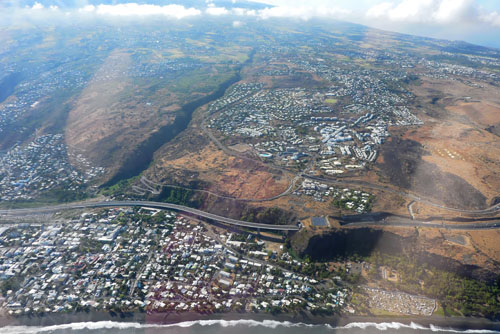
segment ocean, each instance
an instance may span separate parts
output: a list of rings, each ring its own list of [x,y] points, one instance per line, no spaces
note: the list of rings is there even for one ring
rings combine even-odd
[[[374,323],[370,322],[353,322],[341,327],[333,327],[329,325],[314,325],[284,321],[266,320],[260,321],[246,320],[205,320],[187,321],[174,324],[162,325],[107,321],[74,323],[41,327],[37,326],[12,326],[0,327],[0,333],[5,334],[108,334],[116,333],[125,334],[232,334],[248,334],[252,333],[265,334],[269,333],[284,334],[297,334],[301,333],[314,334],[343,333],[347,334],[387,333],[415,334],[420,333],[500,333],[500,331],[475,329],[466,329],[462,330],[431,325],[427,327],[414,323],[406,324],[395,322]]]

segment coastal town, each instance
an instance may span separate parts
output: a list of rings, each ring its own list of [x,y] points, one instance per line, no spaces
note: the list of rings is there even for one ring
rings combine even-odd
[[[96,212],[84,212],[77,217],[50,224],[32,224],[4,225],[0,231],[0,276],[2,280],[2,306],[12,314],[34,314],[71,311],[89,309],[114,311],[140,309],[150,312],[223,312],[231,310],[249,310],[275,312],[304,309],[333,312],[347,305],[349,292],[346,288],[329,281],[319,281],[308,275],[282,268],[274,260],[279,254],[265,249],[265,243],[249,235],[217,231],[213,228],[179,216],[174,213],[145,208],[135,210],[118,208]],[[283,256],[278,263],[300,269],[307,264]]]
[[[78,26],[64,30],[10,31],[0,37],[13,42],[0,45],[0,304],[0,315],[13,321],[76,318],[116,320],[155,315],[169,323],[173,319],[237,318],[276,319],[333,324],[332,319],[389,317],[430,321],[451,316],[500,319],[500,291],[498,239],[499,200],[499,124],[500,51],[466,44],[340,25],[323,26],[314,22],[274,25],[268,20],[224,22],[223,15],[202,26],[194,20],[185,25],[180,19],[166,29],[164,21],[128,25]]]
[[[13,315],[58,313],[87,310],[111,312],[139,311],[146,312],[196,312],[205,314],[234,311],[275,313],[308,311],[314,314],[330,315],[343,312],[354,313],[355,309],[350,304],[351,287],[343,278],[346,272],[338,272],[292,257],[280,242],[271,247],[267,241],[252,233],[232,231],[168,212],[143,207],[136,209],[119,208],[67,214],[49,224],[31,223],[4,225],[0,228],[0,288],[4,297],[0,297],[0,307]],[[422,297],[408,297],[404,305],[428,314],[429,309],[422,306]],[[379,297],[373,297],[378,306],[394,311],[395,305],[388,308]]]

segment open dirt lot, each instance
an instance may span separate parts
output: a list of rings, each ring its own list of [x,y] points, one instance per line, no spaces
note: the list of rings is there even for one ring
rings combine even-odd
[[[391,141],[384,145],[378,163],[381,173],[386,176],[384,181],[433,199],[446,205],[457,208],[485,208],[495,203],[500,195],[500,138],[497,133],[500,122],[500,88],[482,83],[483,88],[472,88],[456,81],[433,80],[424,78],[420,85],[411,87],[416,96],[415,111],[424,122],[423,126],[402,131],[396,131]]]
[[[274,173],[259,162],[227,155],[213,144],[202,134],[196,126],[191,127],[170,143],[166,144],[157,154],[157,158],[150,169],[146,172],[149,178],[165,184],[178,184],[187,186],[189,181],[205,185],[201,188],[217,194],[243,199],[263,199],[278,195],[286,190],[290,181],[290,176]]]
[[[458,231],[452,232],[444,229],[424,228],[407,228],[391,227],[383,229],[406,238],[412,236],[416,237],[415,242],[415,251],[420,252],[437,255],[444,258],[450,258],[464,265],[475,265],[486,269],[492,272],[496,272],[500,267],[500,248],[494,245],[496,239],[496,245],[500,237],[500,233],[493,231],[482,231],[464,232]]]

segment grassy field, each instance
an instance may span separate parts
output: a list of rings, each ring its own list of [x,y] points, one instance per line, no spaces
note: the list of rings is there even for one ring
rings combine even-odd
[[[445,315],[445,314],[444,310],[442,306],[439,306],[435,311],[433,315],[441,316],[444,317]]]
[[[392,312],[381,309],[374,308],[370,308],[370,313],[377,316],[388,317],[400,317],[405,316],[399,313],[393,312]]]

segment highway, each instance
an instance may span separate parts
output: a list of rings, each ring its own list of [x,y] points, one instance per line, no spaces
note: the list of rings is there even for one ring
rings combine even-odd
[[[48,214],[65,210],[92,208],[119,207],[145,207],[172,210],[192,214],[201,217],[210,219],[235,226],[257,229],[280,231],[298,231],[301,227],[298,225],[280,225],[253,223],[224,217],[196,209],[180,205],[162,202],[144,201],[101,201],[99,202],[85,202],[65,204],[47,207],[16,209],[6,209],[0,210],[0,216],[7,217],[13,217],[35,215]],[[491,221],[462,224],[450,223],[436,223],[414,220],[402,217],[394,217],[392,218],[373,220],[370,218],[360,218],[357,221],[341,223],[342,226],[349,227],[379,226],[416,227],[442,228],[456,230],[485,230],[500,229],[500,219]]]
[[[146,207],[179,211],[214,220],[220,222],[236,226],[257,229],[281,231],[297,231],[301,228],[297,225],[280,225],[264,224],[248,222],[238,220],[220,216],[192,208],[180,205],[162,202],[142,201],[103,201],[99,202],[87,202],[66,204],[48,207],[17,209],[0,210],[0,216],[17,216],[41,214],[51,213],[66,210],[76,209],[114,207]]]
[[[399,220],[401,221],[386,222],[388,221],[358,222],[354,222],[342,224],[342,226],[347,227],[375,227],[373,226],[385,227],[389,226],[396,227],[419,227],[436,228],[452,230],[489,230],[500,229],[500,220],[496,221],[488,222],[474,223],[464,224],[442,223],[436,223],[420,221],[416,221],[408,220],[410,221]]]

